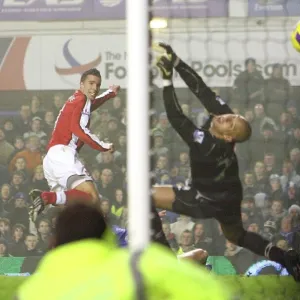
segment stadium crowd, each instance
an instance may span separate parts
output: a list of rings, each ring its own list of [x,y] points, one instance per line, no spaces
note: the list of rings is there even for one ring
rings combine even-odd
[[[223,100],[229,100],[234,111],[242,113],[252,126],[252,138],[247,142],[236,146],[240,167],[240,174],[244,187],[244,197],[242,203],[242,217],[245,227],[250,231],[258,232],[284,249],[291,247],[300,252],[300,118],[298,114],[300,105],[294,101],[293,91],[287,79],[283,77],[281,64],[274,65],[272,77],[265,79],[255,67],[255,59],[248,59],[245,63],[245,71],[238,75],[230,94],[223,96],[223,89],[215,89]],[[9,118],[4,121],[0,130],[0,256],[42,256],[48,249],[59,207],[52,207],[43,212],[34,224],[29,220],[28,209],[30,202],[28,194],[31,189],[49,190],[43,171],[42,162],[48,140],[65,100],[63,94],[53,94],[53,106],[44,105],[46,100],[33,95],[31,102],[21,105],[17,118]],[[103,105],[92,115],[91,130],[101,139],[114,143],[116,151],[112,154],[107,152],[99,153],[86,146],[80,151],[80,156],[96,184],[101,196],[101,207],[106,219],[113,225],[127,227],[126,170],[126,109],[122,94]],[[253,254],[225,240],[216,221],[212,220],[196,220],[170,212],[160,211],[164,231],[173,250],[179,254],[198,248],[206,249],[209,254],[230,257],[242,265],[244,261],[253,259]],[[152,137],[153,179],[156,184],[168,184],[183,186],[188,183],[190,171],[188,150],[180,138],[170,126],[158,91],[154,95],[155,113],[152,117]],[[182,103],[182,110],[200,127],[208,116],[191,97]]]

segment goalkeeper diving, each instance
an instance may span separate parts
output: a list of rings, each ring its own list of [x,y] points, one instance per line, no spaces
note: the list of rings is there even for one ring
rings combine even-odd
[[[228,105],[208,87],[197,73],[177,56],[170,45],[160,43],[156,46],[163,54],[156,60],[163,80],[163,98],[167,116],[171,125],[189,147],[190,155],[191,183],[188,187],[182,188],[167,186],[153,186],[153,196],[155,207],[172,211],[198,219],[215,218],[220,224],[224,235],[227,240],[256,254],[277,262],[286,268],[296,281],[300,281],[300,257],[294,250],[284,251],[254,232],[249,232],[244,229],[241,217],[241,202],[243,198],[242,185],[239,176],[238,161],[234,150],[235,144],[247,141],[251,135],[251,127],[244,117],[234,113]],[[198,127],[184,115],[179,104],[172,81],[174,68],[182,79],[208,112],[210,115],[208,120],[202,127]]]

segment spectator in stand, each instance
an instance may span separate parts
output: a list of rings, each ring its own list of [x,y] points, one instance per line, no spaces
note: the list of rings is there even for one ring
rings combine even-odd
[[[298,126],[293,128],[291,136],[289,136],[287,150],[289,151],[295,148],[299,148],[300,150],[300,127],[298,124]]]
[[[95,118],[92,118],[91,121],[91,131],[99,134],[104,137],[107,136],[108,128],[108,121],[110,117],[110,115],[108,109],[102,108],[94,112],[95,116]]]
[[[40,119],[43,119],[45,112],[42,105],[42,101],[40,97],[35,95],[31,98],[30,112],[31,110],[31,117],[34,118],[36,117]]]
[[[262,234],[260,232],[260,228],[258,223],[253,223],[249,224],[249,225],[247,229],[248,231],[253,232],[258,234]]]
[[[245,70],[238,75],[235,80],[234,85],[236,94],[242,104],[246,107],[254,107],[258,103],[262,103],[264,100],[264,79],[260,71],[257,70],[256,65],[256,61],[252,58],[248,58],[245,62]]]
[[[25,104],[23,104],[20,109],[19,115],[16,119],[14,123],[15,123],[17,132],[21,135],[23,135],[25,132],[30,131],[30,125],[32,117],[31,116],[30,106]]]
[[[266,116],[264,106],[261,104],[256,104],[254,108],[254,118],[251,125],[252,125],[252,139],[255,139],[261,136],[261,132],[264,125],[267,124],[271,125],[275,131],[277,128],[277,126],[274,120]]]
[[[300,121],[300,120],[296,103],[294,101],[290,101],[287,106],[287,110],[290,114],[292,119],[292,128],[294,128],[299,127]]]
[[[270,153],[265,153],[263,163],[264,161],[266,177],[268,178],[273,174],[279,174],[280,170],[280,165],[277,164],[276,157],[274,153],[272,152],[268,152]]]
[[[298,148],[293,148],[289,153],[289,157],[294,169],[297,174],[300,174],[300,149]]]
[[[118,120],[121,120],[122,114],[122,112],[124,108],[124,101],[122,101],[120,97],[116,96],[112,101],[112,106],[111,115]]]
[[[263,218],[262,214],[259,210],[255,205],[255,203],[254,196],[245,194],[244,197],[244,198],[241,204],[242,211],[247,214],[248,219],[246,220],[248,221],[247,224],[256,223],[261,224],[263,220]]]
[[[1,238],[0,239],[0,257],[7,257],[11,256],[8,252],[8,244],[6,240]]]
[[[195,224],[190,217],[182,215],[179,216],[181,217],[178,217],[177,221],[171,224],[171,232],[174,233],[177,240],[178,241],[180,241],[180,238],[183,231],[187,230],[192,231]]]
[[[47,181],[44,176],[43,166],[42,165],[38,165],[34,170],[34,174],[33,175],[31,183],[30,181],[31,189],[37,189],[45,191],[48,191],[49,189],[49,185],[48,187]]]
[[[25,145],[26,143],[26,148],[23,150],[17,153],[12,159],[9,165],[9,169],[11,173],[16,160],[20,157],[24,157],[26,161],[26,163],[27,169],[30,174],[33,174],[34,168],[42,164],[42,153],[40,150],[40,139],[36,136],[31,136],[26,140]]]
[[[8,163],[10,163],[13,157],[19,152],[23,151],[25,147],[25,143],[23,137],[21,136],[16,136],[16,137],[13,144],[14,148],[14,150],[9,159],[8,158]]]
[[[114,214],[111,213],[111,204],[109,200],[109,199],[102,198],[100,202],[100,207],[103,214],[105,220],[111,225],[113,225],[117,224],[117,219],[116,219]]]
[[[291,206],[294,205],[300,205],[300,194],[299,187],[296,186],[293,182],[289,182],[289,183],[282,197],[284,205],[284,208],[287,209]]]
[[[14,151],[14,147],[6,140],[4,129],[0,128],[0,164],[6,166],[10,157]]]
[[[6,213],[5,208],[7,203],[8,203],[12,196],[11,191],[11,186],[8,184],[4,184],[1,186],[0,197],[0,205],[2,217],[4,217]]]
[[[61,93],[56,93],[55,95],[54,93],[53,99],[53,103],[52,110],[54,114],[55,118],[57,117],[64,104],[65,101],[64,100],[65,98],[63,94]]]
[[[12,242],[9,248],[9,253],[13,256],[18,256],[19,253],[19,249],[23,246],[24,242],[25,233],[26,229],[24,225],[20,224],[17,224],[13,226],[12,231]]]
[[[26,161],[24,157],[18,157],[15,161],[15,163],[13,167],[12,172],[14,172],[19,171],[23,173],[26,179],[27,179],[29,175],[28,172],[26,164]]]
[[[291,161],[287,160],[285,160],[282,165],[282,175],[280,179],[281,181],[282,189],[285,191],[288,186],[289,182],[293,182],[297,187],[300,187],[300,177],[296,172]]]
[[[38,234],[38,242],[36,247],[41,253],[45,253],[49,248],[51,236],[51,223],[48,219],[44,218],[38,220],[36,226]]]
[[[176,253],[178,252],[179,248],[179,246],[177,240],[175,236],[171,231],[171,225],[168,221],[164,221],[162,224],[163,231],[170,246],[172,250]]]
[[[255,177],[254,173],[250,172],[245,172],[243,175],[243,186],[244,194],[253,194],[253,195],[257,193],[258,191],[257,187],[255,183]]]
[[[290,206],[288,210],[288,213],[291,218],[296,218],[300,217],[300,206],[295,204],[294,204]]]
[[[282,201],[278,200],[273,200],[271,205],[271,209],[270,212],[269,217],[266,218],[269,220],[271,220],[275,222],[276,223],[276,227],[278,228],[281,221],[283,217],[284,217],[287,215],[287,211],[283,208],[283,204]]]
[[[261,216],[264,221],[267,217],[268,217],[270,212],[271,202],[268,198],[267,194],[263,193],[258,193],[254,196],[255,206],[256,208],[259,216]]]
[[[292,219],[288,216],[287,216],[283,218],[282,218],[279,231],[279,234],[275,235],[275,237],[274,238],[277,243],[279,240],[283,240],[287,241],[288,246],[291,247],[293,240],[293,234],[294,234],[292,230],[292,222],[291,224]]]
[[[16,130],[12,119],[6,119],[3,124],[3,128],[7,142],[8,141],[12,146],[17,135],[17,130]]]
[[[50,110],[47,110],[45,113],[44,118],[44,122],[43,129],[44,131],[47,135],[48,136],[51,134],[54,128],[56,118],[55,120],[55,117],[54,112]]]
[[[37,236],[31,233],[30,233],[25,236],[24,243],[22,246],[23,247],[19,249],[19,252],[17,256],[25,257],[36,256],[41,256],[42,254],[42,252],[37,249],[37,246],[38,240]]]
[[[152,132],[153,138],[153,143],[152,154],[157,157],[163,155],[168,155],[168,148],[164,146],[164,135],[162,131],[160,130],[156,130]]]
[[[121,131],[118,135],[118,141],[116,145],[116,151],[114,152],[115,162],[118,166],[121,166],[126,164],[127,152],[126,133],[123,131]]]
[[[156,165],[154,172],[157,179],[159,179],[163,174],[168,173],[168,168],[169,170],[168,163],[169,165],[168,157],[164,155],[161,155],[157,157],[155,167]]]
[[[275,199],[283,200],[283,191],[280,182],[280,176],[276,174],[272,174],[270,177],[270,191],[269,189],[270,200],[277,200]]]
[[[39,117],[34,117],[31,122],[30,126],[31,130],[29,131],[24,133],[24,136],[23,136],[25,140],[29,138],[30,137],[34,136],[38,137],[42,144],[43,145],[45,146],[47,142],[47,134],[43,131],[42,130],[42,119]]]
[[[279,134],[281,134],[281,136],[286,137],[286,138],[292,135],[292,128],[293,130],[292,123],[292,118],[290,114],[290,113],[283,111],[280,115],[278,129]]]
[[[103,169],[101,173],[100,181],[96,182],[97,186],[99,191],[102,196],[109,199],[113,199],[114,195],[113,177],[113,173],[111,169]]]
[[[188,152],[184,151],[180,151],[179,157],[179,161],[177,162],[178,170],[178,176],[179,176],[186,179],[189,178],[190,168],[190,163],[189,156]]]
[[[0,238],[6,239],[5,240],[9,243],[13,242],[12,241],[11,228],[11,223],[9,219],[7,218],[0,218]]]
[[[205,229],[204,222],[197,221],[194,226],[192,231],[193,243],[195,248],[200,249],[206,250],[209,254],[211,252],[212,248],[212,238],[207,234]]]
[[[109,142],[114,144],[115,146],[118,142],[118,133],[120,130],[124,130],[124,126],[122,126],[116,118],[111,117],[108,121],[107,126],[107,134],[106,136]]]
[[[253,254],[249,251],[232,243],[227,240],[226,241],[226,249],[224,255],[224,256],[228,258],[235,267],[236,265],[237,272],[240,274],[244,274],[250,265],[255,262],[255,255]]]
[[[264,163],[262,161],[258,161],[255,163],[254,170],[255,185],[258,192],[267,192],[268,190],[268,179],[266,176],[266,171]]]
[[[126,204],[126,200],[125,198],[124,191],[121,189],[116,188],[115,191],[114,198],[112,199],[111,212],[114,216],[117,221],[121,218],[124,208]]]
[[[23,193],[17,193],[7,206],[7,211],[9,212],[8,217],[11,221],[11,225],[14,226],[17,224],[21,224],[27,229],[25,230],[29,230],[29,220],[27,204],[27,195]]]
[[[277,225],[276,225],[275,221],[269,220],[267,220],[264,224],[262,234],[263,237],[271,241],[273,241],[277,231],[278,231]]]
[[[283,75],[283,70],[281,64],[274,64],[272,72],[271,77],[265,81],[265,88],[266,110],[268,115],[275,120],[279,120],[280,113],[285,110],[291,93],[290,83]]]
[[[266,153],[273,152],[277,159],[278,163],[281,163],[285,157],[285,141],[281,139],[277,133],[275,132],[274,128],[271,124],[267,123],[262,127],[261,136],[257,138],[252,140],[250,144],[251,145],[252,157],[255,160],[263,160],[265,152]]]
[[[179,243],[180,247],[177,253],[177,255],[183,254],[196,249],[194,245],[193,244],[193,236],[192,231],[188,230],[184,230],[181,234],[180,236]]]
[[[14,196],[18,193],[20,192],[23,193],[28,194],[29,190],[27,189],[29,188],[27,183],[26,181],[25,174],[21,171],[16,171],[12,174],[12,178],[10,183],[11,189],[11,195]]]
[[[97,163],[98,161],[98,168],[101,170],[108,169],[112,171],[113,175],[114,185],[121,185],[122,179],[123,181],[123,176],[121,168],[115,164],[114,160],[114,156],[113,153],[109,152],[100,152],[96,157]]]
[[[152,131],[153,132],[157,130],[160,130],[162,133],[163,131],[164,139],[164,145],[169,148],[169,146],[172,140],[172,130],[169,123],[167,116],[165,112],[164,112],[159,115],[159,117],[158,122],[156,126]]]

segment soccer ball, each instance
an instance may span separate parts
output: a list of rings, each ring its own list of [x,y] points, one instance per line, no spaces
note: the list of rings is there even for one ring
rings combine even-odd
[[[300,21],[299,21],[296,26],[291,35],[291,40],[292,44],[296,51],[300,52]]]

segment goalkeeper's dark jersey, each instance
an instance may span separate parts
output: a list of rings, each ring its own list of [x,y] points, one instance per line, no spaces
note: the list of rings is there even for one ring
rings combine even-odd
[[[227,192],[238,197],[242,197],[242,189],[239,174],[237,158],[234,151],[234,143],[228,143],[212,136],[209,130],[212,116],[203,127],[199,128],[194,125],[183,113],[177,99],[173,86],[166,86],[163,92],[164,98],[164,102],[168,118],[172,126],[189,146],[190,154],[192,182],[192,186],[199,190],[200,192],[210,194]],[[206,85],[198,74],[190,67],[181,61],[175,69],[191,90],[201,102],[211,115],[216,115],[233,113],[231,109],[209,88]]]

